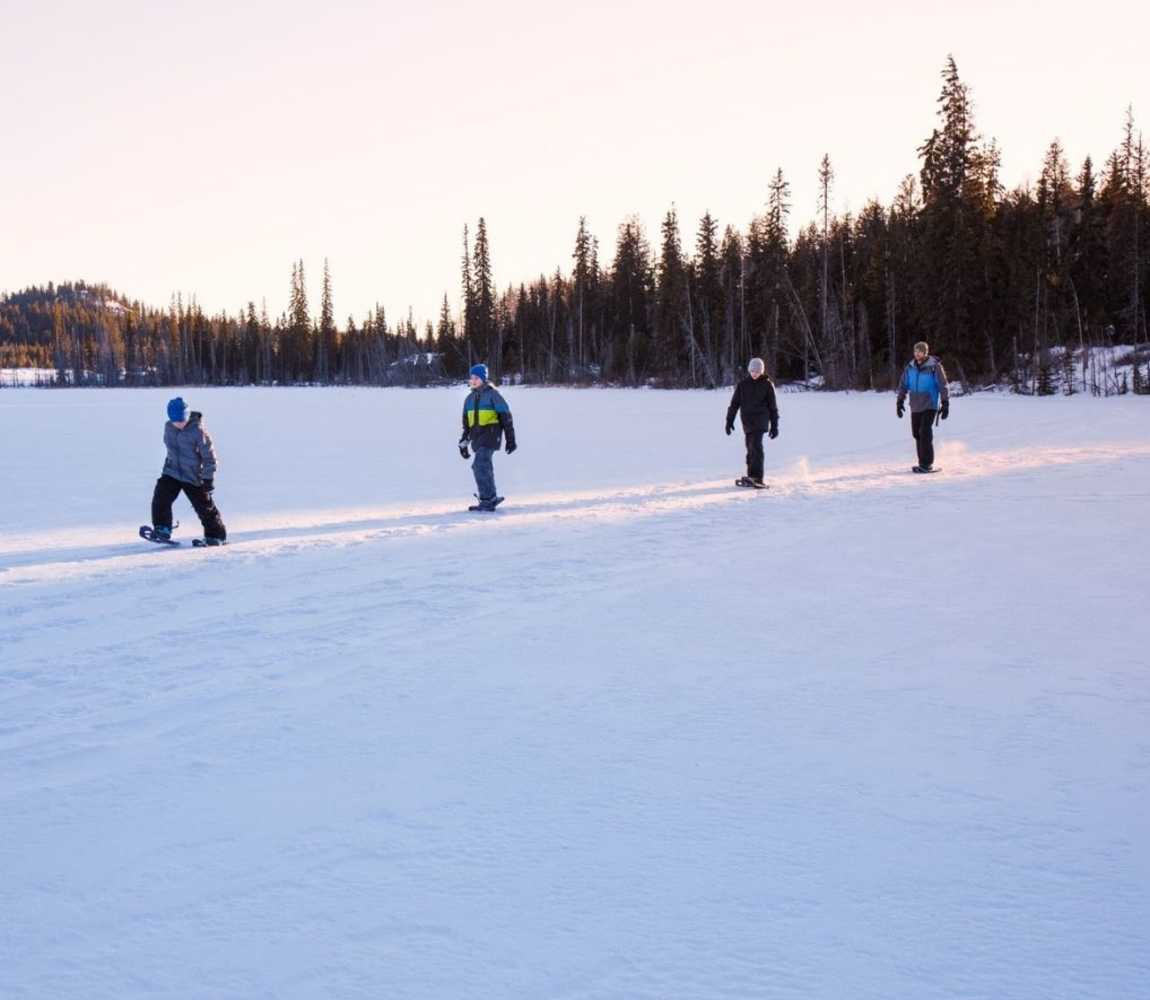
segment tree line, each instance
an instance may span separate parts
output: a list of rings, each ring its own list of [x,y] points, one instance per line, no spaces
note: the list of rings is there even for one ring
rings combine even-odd
[[[855,215],[832,211],[835,172],[829,154],[818,164],[819,214],[791,237],[789,183],[780,169],[769,180],[764,208],[742,229],[704,214],[686,240],[674,206],[663,217],[655,246],[635,216],[618,225],[608,263],[584,216],[577,223],[570,266],[500,289],[496,284],[485,218],[462,232],[459,311],[445,293],[438,318],[417,325],[410,313],[392,322],[381,307],[339,326],[333,313],[332,278],[325,261],[318,317],[309,306],[302,260],[293,265],[289,309],[274,321],[252,301],[235,314],[209,315],[176,297],[166,310],[130,302],[105,287],[80,283],[27,290],[0,300],[0,363],[49,367],[57,384],[414,384],[459,377],[473,361],[484,360],[499,379],[532,382],[715,387],[732,382],[750,355],[762,355],[775,378],[834,388],[880,388],[892,385],[913,341],[926,339],[965,384],[1008,383],[1021,392],[1073,390],[1075,356],[1084,380],[1093,348],[1146,344],[1150,275],[1150,184],[1142,138],[1128,109],[1116,147],[1100,168],[1089,156],[1073,170],[1057,138],[1049,145],[1036,186],[1003,187],[998,144],[979,135],[969,90],[950,57],[943,68],[936,126],[918,150],[918,171],[905,177],[889,206],[872,199]],[[1135,389],[1150,387],[1150,355],[1133,352]]]

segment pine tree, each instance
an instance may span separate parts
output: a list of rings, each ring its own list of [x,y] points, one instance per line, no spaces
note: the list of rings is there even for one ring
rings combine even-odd
[[[975,325],[979,283],[979,249],[982,244],[981,228],[989,198],[986,191],[988,177],[995,177],[996,167],[990,170],[974,124],[972,104],[967,86],[961,81],[953,57],[949,57],[943,71],[943,85],[938,101],[941,124],[919,150],[922,160],[921,179],[924,202],[924,273],[931,311],[929,340],[941,349],[958,355],[959,363],[973,366],[976,362],[976,346],[970,341],[970,331]]]
[[[611,314],[614,321],[613,342],[604,359],[604,371],[608,378],[620,377],[631,384],[636,384],[645,372],[650,341],[653,279],[649,246],[638,218],[631,217],[619,226],[614,259],[611,270]]]
[[[661,228],[662,242],[657,274],[655,346],[656,355],[655,364],[663,383],[668,385],[681,381],[688,363],[682,330],[685,320],[686,273],[681,249],[676,209],[672,206],[665,216]]]
[[[595,277],[592,258],[593,254],[593,240],[587,229],[585,216],[580,216],[573,257],[574,261],[573,282],[573,306],[575,313],[575,349],[572,353],[572,365],[582,372],[585,362],[585,326],[588,316],[588,298],[593,286]]]
[[[708,210],[700,221],[696,239],[696,252],[693,271],[695,280],[696,327],[699,331],[698,338],[705,365],[706,386],[713,389],[719,382],[719,373],[721,369],[720,353],[723,307],[721,276],[722,267],[717,239],[718,225]]]
[[[741,336],[744,308],[743,301],[746,257],[743,248],[743,241],[735,228],[729,225],[725,228],[720,253],[720,281],[722,289],[722,361],[725,383],[729,383],[733,377],[745,348]]]
[[[830,224],[830,193],[834,175],[829,155],[825,154],[820,164],[818,179],[819,183],[819,210],[822,216],[821,249],[822,269],[819,294],[820,337],[824,346],[830,343],[829,319],[830,315],[829,304],[830,295],[829,284]]]
[[[332,296],[332,286],[329,262],[325,257],[324,264],[320,317],[317,340],[317,378],[322,384],[330,381],[332,371],[338,367],[337,350],[338,346],[336,329],[334,319],[334,310]]]
[[[472,349],[471,329],[475,320],[475,303],[468,227],[465,223],[463,233],[463,251],[461,263],[462,328],[460,332],[467,345],[467,366],[469,367],[475,360]]]
[[[469,318],[468,328],[466,332],[473,356],[486,360],[494,377],[498,378],[501,373],[501,359],[494,352],[496,335],[495,308],[491,261],[485,219],[481,217],[478,222],[472,265],[473,316]]]
[[[310,343],[311,337],[311,322],[305,280],[304,263],[301,258],[293,267],[292,284],[289,305],[289,312],[284,377],[291,381],[309,380],[312,376]]]

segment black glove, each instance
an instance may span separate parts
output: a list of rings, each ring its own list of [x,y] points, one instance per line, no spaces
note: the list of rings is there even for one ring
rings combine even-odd
[[[506,454],[510,454],[517,450],[517,445],[514,439],[507,439],[505,446],[505,450]]]
[[[777,425],[772,424],[769,429],[768,433],[768,437],[773,440],[778,437],[779,431]]]
[[[896,409],[897,417],[901,419],[904,414],[904,402],[901,400],[899,400],[896,405]]]
[[[202,480],[202,488],[206,494],[214,491],[214,478],[207,478]]]
[[[943,400],[941,406],[941,410],[940,415],[942,420],[947,420],[949,413],[949,400]]]
[[[725,432],[728,436],[732,434],[733,430],[733,425],[727,424],[725,427]]]
[[[461,438],[458,444],[459,451],[462,458],[465,460],[470,458],[470,452],[468,446],[468,442],[466,438]]]

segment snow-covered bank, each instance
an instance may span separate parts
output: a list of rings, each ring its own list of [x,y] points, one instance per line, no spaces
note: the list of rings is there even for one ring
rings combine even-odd
[[[138,391],[0,395],[5,486],[0,550],[0,914],[0,994],[5,997],[420,998],[1110,998],[1138,996],[1150,976],[1150,812],[1150,676],[1136,610],[1145,604],[1150,447],[1145,400],[961,399],[939,432],[941,477],[912,477],[913,445],[888,396],[785,396],[780,439],[768,445],[769,495],[734,491],[742,443],[721,433],[726,394],[509,390],[522,450],[496,462],[507,513],[480,520],[457,513],[471,483],[454,449],[459,392],[188,390],[220,444],[219,498],[235,542],[225,551],[157,550],[132,539],[159,467],[163,394]]]

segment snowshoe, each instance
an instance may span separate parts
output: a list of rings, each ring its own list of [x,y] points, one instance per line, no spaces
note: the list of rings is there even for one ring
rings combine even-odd
[[[932,466],[926,467],[917,465],[912,468],[912,472],[920,474],[928,474],[940,472],[941,469]]]
[[[227,544],[225,540],[214,538],[196,538],[192,540],[192,545],[195,547],[215,547],[222,546]]]
[[[157,526],[141,525],[139,529],[139,534],[141,538],[157,544],[162,544],[172,546],[178,546],[181,544],[178,540],[174,540],[171,536],[172,529],[167,527]]]
[[[472,512],[494,512],[498,506],[506,498],[499,496],[486,500],[478,497],[479,503],[469,506],[468,510]]]
[[[769,486],[760,479],[754,479],[745,476],[735,480],[735,485],[739,487],[759,489],[769,489]]]

